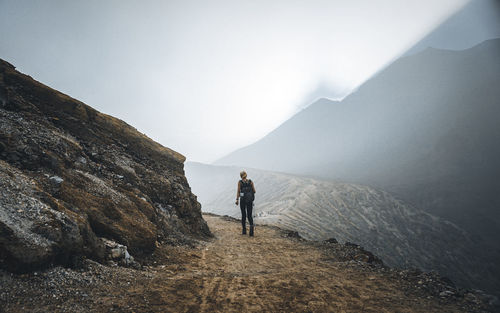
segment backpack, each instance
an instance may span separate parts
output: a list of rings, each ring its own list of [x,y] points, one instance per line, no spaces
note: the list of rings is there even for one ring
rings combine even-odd
[[[240,179],[240,195],[244,201],[248,203],[254,201],[254,194],[251,180],[247,180],[246,184],[242,179],[241,181]]]

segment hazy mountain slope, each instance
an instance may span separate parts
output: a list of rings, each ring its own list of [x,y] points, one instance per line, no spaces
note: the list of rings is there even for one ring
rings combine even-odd
[[[470,1],[460,10],[441,24],[407,51],[406,55],[417,53],[429,47],[437,48],[441,49],[458,50],[466,49],[486,40],[500,37],[500,1],[496,0],[482,0],[478,1]]]
[[[450,51],[431,49],[398,60],[341,102],[320,100],[298,114],[256,143],[241,149],[219,160],[216,164],[237,165],[317,176],[374,185],[397,194],[419,208],[454,221],[471,232],[490,240],[494,234],[498,239],[500,226],[500,184],[497,178],[500,171],[500,127],[498,121],[500,114],[500,90],[497,86],[500,79],[500,39],[488,41],[465,51]]]
[[[496,281],[484,279],[493,275],[492,268],[481,263],[481,253],[465,232],[451,223],[412,207],[387,193],[365,186],[325,181],[279,173],[251,169],[248,172],[257,189],[254,215],[256,224],[266,224],[277,225],[298,231],[301,235],[309,239],[321,240],[333,237],[343,242],[347,241],[360,244],[380,257],[388,264],[394,266],[415,266],[428,270],[436,270],[463,285],[472,286],[485,286],[491,289]],[[202,211],[239,217],[240,213],[239,207],[234,204],[239,168],[206,165],[188,162],[186,166],[186,175],[202,206]]]

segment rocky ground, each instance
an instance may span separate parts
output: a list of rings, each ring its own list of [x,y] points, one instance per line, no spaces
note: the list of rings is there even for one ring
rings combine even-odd
[[[113,265],[103,265],[87,259],[81,268],[68,268],[58,267],[29,274],[14,274],[0,271],[0,312],[378,312],[491,312],[486,303],[489,299],[480,293],[455,288],[451,282],[431,273],[424,273],[414,270],[398,270],[385,267],[377,257],[353,244],[339,244],[333,239],[326,242],[310,242],[301,238],[294,232],[280,230],[275,227],[257,226],[255,237],[241,236],[239,222],[231,218],[205,215],[206,220],[215,237],[207,242],[202,241],[195,247],[162,245],[136,269]]]

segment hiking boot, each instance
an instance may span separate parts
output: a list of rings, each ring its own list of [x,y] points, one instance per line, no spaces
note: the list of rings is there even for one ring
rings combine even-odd
[[[242,235],[246,235],[246,227],[243,227],[242,230]]]
[[[254,236],[254,227],[252,224],[250,227],[250,231],[249,236]]]

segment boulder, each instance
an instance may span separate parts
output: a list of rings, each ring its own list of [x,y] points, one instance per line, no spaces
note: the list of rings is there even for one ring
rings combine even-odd
[[[0,160],[0,188],[1,192],[0,203],[0,266],[12,271],[23,272],[54,264],[72,265],[81,256],[87,253],[97,259],[102,259],[103,253],[103,247],[90,230],[89,224],[69,212],[63,212],[55,210],[40,200],[39,194],[43,192],[37,187],[37,183],[4,161]]]

